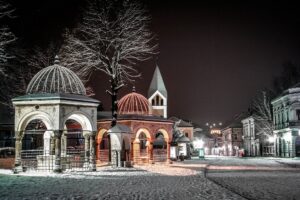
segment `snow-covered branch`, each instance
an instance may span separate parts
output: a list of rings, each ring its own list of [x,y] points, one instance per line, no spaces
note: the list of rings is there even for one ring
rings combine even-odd
[[[14,58],[13,57],[13,55],[9,54],[7,50],[8,45],[9,45],[15,41],[16,39],[15,35],[13,34],[7,26],[1,26],[0,29],[0,73],[2,76],[5,75],[5,69],[4,65],[7,63],[8,59]],[[11,8],[9,4],[3,1],[0,1],[0,19],[5,17],[9,17],[11,18],[13,17],[12,13],[14,12],[14,9]]]
[[[149,28],[150,18],[140,4],[135,2],[127,1],[120,3],[120,1],[113,1],[96,0],[88,2],[90,3],[85,11],[83,19],[74,32],[66,34],[66,42],[62,49],[63,59],[68,66],[75,71],[79,71],[87,77],[96,69],[105,73],[113,79],[116,79],[119,84],[126,81],[130,81],[139,76],[135,66],[138,62],[149,59],[151,55],[155,53],[157,45],[153,44],[154,37]]]

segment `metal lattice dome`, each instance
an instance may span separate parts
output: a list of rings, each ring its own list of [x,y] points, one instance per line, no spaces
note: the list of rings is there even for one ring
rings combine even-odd
[[[118,103],[118,113],[121,115],[133,114],[142,115],[149,115],[149,103],[147,99],[142,95],[138,93],[135,92],[135,87],[132,92],[122,97]]]
[[[86,95],[86,91],[84,86],[81,80],[80,79],[74,72],[67,68],[60,65],[59,66],[59,61],[57,56],[56,55],[54,65],[49,66],[45,68],[40,71],[33,77],[28,86],[27,89],[26,93],[28,94],[47,93],[62,93],[73,94]]]

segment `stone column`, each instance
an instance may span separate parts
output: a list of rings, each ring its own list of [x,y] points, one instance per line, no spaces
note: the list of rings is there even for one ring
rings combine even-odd
[[[55,161],[54,172],[57,172],[58,173],[62,172],[61,157],[61,140],[62,132],[64,131],[60,130],[56,130],[58,131],[54,131],[55,139]]]
[[[291,158],[292,156],[292,158],[296,156],[296,136],[292,136],[291,140],[290,151],[291,149],[290,156]]]
[[[90,170],[92,171],[96,171],[95,156],[95,140],[96,132],[92,132],[90,136]]]
[[[170,163],[168,164],[172,163],[171,159],[170,158],[170,143],[171,142],[167,141],[167,163]]]
[[[99,162],[100,164],[100,145],[102,138],[96,138],[96,142],[95,147],[96,145],[95,149],[96,153],[95,151],[95,157],[97,165]]]
[[[133,160],[134,164],[137,164],[139,162],[140,154],[140,142],[138,140],[134,140],[133,145]]]
[[[119,149],[117,152],[118,157],[117,158],[118,163],[117,164],[118,167],[122,167],[121,160],[121,152]]]
[[[149,144],[148,149],[149,163],[152,164],[154,163],[153,156],[153,142],[150,141]]]
[[[21,161],[21,157],[22,141],[21,143],[22,139],[22,135],[21,137],[22,132],[15,132],[16,141],[15,142],[15,160],[14,173],[18,173],[23,171]]]
[[[116,150],[111,150],[111,163],[112,167],[117,167],[118,157],[118,155],[116,154],[118,154]]]
[[[89,134],[85,134],[84,136],[85,144],[85,152],[84,165],[85,169],[87,167],[89,167],[89,163],[90,151],[90,142],[89,138],[90,138]]]
[[[50,140],[50,155],[55,155],[55,137],[51,137]]]

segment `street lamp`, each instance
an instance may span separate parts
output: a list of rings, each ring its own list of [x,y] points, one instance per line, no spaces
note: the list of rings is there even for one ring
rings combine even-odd
[[[275,141],[275,137],[274,136],[270,136],[268,139],[268,140],[270,143],[274,143]]]

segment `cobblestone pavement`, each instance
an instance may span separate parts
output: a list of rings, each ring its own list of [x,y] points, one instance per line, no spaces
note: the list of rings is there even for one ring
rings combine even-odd
[[[82,174],[81,176],[49,177],[15,176],[17,175],[0,175],[0,199],[75,199],[153,199],[157,200],[161,199],[208,199],[212,200],[217,199],[243,199],[238,195],[231,192],[204,178],[201,174],[190,176],[170,176],[148,173],[149,172],[132,176],[128,171],[128,175],[116,176],[102,176],[100,172],[98,175],[93,174],[92,176]]]

